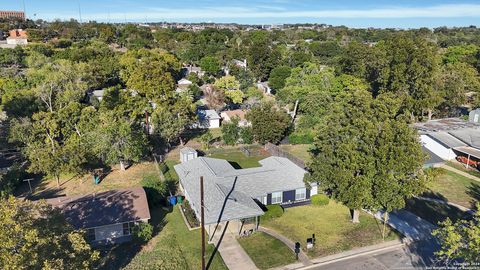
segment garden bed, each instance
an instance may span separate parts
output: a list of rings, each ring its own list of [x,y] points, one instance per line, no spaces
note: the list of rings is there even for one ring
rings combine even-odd
[[[180,207],[181,210],[184,217],[187,222],[190,229],[195,229],[200,227],[200,223],[198,219],[197,219],[194,211],[187,200],[185,200]]]

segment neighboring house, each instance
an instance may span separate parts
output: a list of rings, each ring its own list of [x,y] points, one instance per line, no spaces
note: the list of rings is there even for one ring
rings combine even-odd
[[[469,122],[477,124],[480,124],[480,108],[473,110],[469,113]]]
[[[227,123],[232,121],[233,118],[238,117],[240,121],[239,120],[238,126],[241,127],[251,126],[251,124],[250,122],[246,120],[246,111],[239,109],[235,110],[230,110],[221,112],[220,115],[222,119],[222,121]]]
[[[27,37],[27,32],[21,29],[15,29],[9,31],[9,37],[7,37],[7,44],[10,45],[27,45],[28,43]]]
[[[54,207],[58,208],[65,216],[67,221],[77,230],[82,229],[86,230],[89,242],[96,244],[100,244],[119,243],[131,240],[131,236],[134,225],[143,222],[147,222],[151,218],[145,190],[141,187],[118,190],[112,190],[100,193],[88,195],[62,197],[47,199],[46,202]]]
[[[424,162],[424,164],[423,168],[427,168],[438,167],[445,163],[445,161],[441,158],[426,148],[427,147],[422,146],[422,150],[428,157],[427,161]]]
[[[457,118],[447,118],[443,119],[431,120],[424,123],[417,123],[413,125],[420,132],[420,139],[424,147],[437,156],[444,160],[452,160],[459,156],[464,156],[473,159],[480,160],[480,125]]]
[[[246,59],[242,60],[233,59],[232,62],[233,65],[238,67],[241,68],[246,69],[247,67],[247,61]]]
[[[262,93],[268,94],[272,94],[272,89],[269,87],[268,82],[258,82],[257,84],[257,88],[262,91],[264,92]]]
[[[220,120],[221,118],[215,110],[199,110],[198,109],[197,114],[199,118],[199,123],[194,126],[201,128],[219,128],[220,126]]]
[[[204,157],[200,157],[178,165],[174,167],[180,179],[180,188],[200,221],[200,177],[204,177],[204,184],[205,222],[208,226],[208,232],[211,237],[220,223],[221,225],[228,221],[234,233],[240,233],[246,224],[258,225],[258,217],[264,214],[261,205],[279,204],[286,207],[309,203],[311,195],[317,194],[316,185],[312,185],[312,189],[307,189],[304,180],[304,176],[307,172],[286,158],[272,156],[259,161],[261,167],[242,169],[236,169],[226,160]]]
[[[105,90],[95,90],[90,93],[89,94],[90,97],[94,97],[100,102],[102,101],[104,96]]]
[[[189,88],[189,86],[193,84],[192,82],[184,78],[182,78],[182,79],[178,81],[176,91],[178,93],[185,91]]]

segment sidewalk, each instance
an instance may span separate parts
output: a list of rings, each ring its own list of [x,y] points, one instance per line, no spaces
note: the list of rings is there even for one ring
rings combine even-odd
[[[447,164],[442,164],[440,167],[458,174],[473,180],[480,182],[480,178],[465,172],[450,166],[446,165]]]
[[[220,253],[222,258],[229,270],[259,270],[254,263],[248,255],[240,245],[233,234],[229,233],[225,233],[223,237],[216,241],[216,245],[215,245]]]
[[[281,241],[294,252],[295,247],[295,243],[289,239],[273,230],[260,226],[259,225],[258,231],[263,232]],[[307,266],[312,264],[312,263],[308,257],[303,251],[304,250],[300,250],[299,257],[299,259],[303,265],[303,266]]]
[[[431,235],[432,231],[436,228],[436,226],[421,218],[405,210],[397,210],[389,213],[388,224],[402,234],[407,239],[411,241],[415,241],[427,239],[432,237]],[[383,215],[385,211],[381,210],[372,215],[376,218],[383,221]]]

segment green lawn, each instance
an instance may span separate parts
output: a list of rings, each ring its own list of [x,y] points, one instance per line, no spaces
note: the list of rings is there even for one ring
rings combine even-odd
[[[262,226],[272,228],[295,242],[299,241],[304,249],[306,245],[306,239],[315,234],[317,244],[308,254],[313,257],[329,255],[354,248],[370,245],[382,242],[382,236],[381,234],[382,224],[370,215],[362,212],[360,216],[360,224],[355,224],[351,223],[351,216],[348,208],[338,203],[330,201],[329,205],[323,206],[317,206],[309,205],[290,208],[286,209],[284,215],[276,219],[261,222]],[[399,238],[395,232],[388,230],[387,240]]]
[[[294,252],[287,247],[284,243],[277,239],[270,236],[270,235],[261,232],[257,232],[249,237],[239,238],[238,241],[243,248],[254,262],[259,269],[267,269],[284,265],[290,264],[296,261]]]
[[[207,156],[213,158],[224,159],[230,162],[235,169],[246,168],[259,167],[260,165],[258,161],[265,158],[265,156],[261,156],[257,155],[248,157],[242,152],[239,150],[233,149],[229,149],[221,150],[215,149]]]
[[[165,178],[168,179],[172,179],[178,181],[179,179],[179,178],[174,168],[175,165],[180,163],[178,161],[170,160],[166,160],[165,163],[168,169],[167,170],[164,174]]]
[[[446,163],[447,165],[462,171],[474,176],[479,177],[480,179],[480,172],[478,169],[472,168],[467,169],[465,166],[457,162],[453,161],[447,161]]]
[[[189,231],[184,222],[179,211],[178,207],[174,207],[171,213],[159,208],[152,210],[152,223],[156,223],[156,227],[158,234],[145,246],[135,254],[133,258],[128,258],[125,252],[131,249],[132,245],[128,243],[120,246],[118,250],[111,254],[112,260],[105,260],[103,266],[99,269],[118,269],[124,267],[123,269],[160,269],[164,270],[175,269],[190,269],[195,270],[201,268],[201,237],[200,230]],[[217,251],[211,260],[209,269],[213,270],[222,269],[227,269],[220,255]],[[215,248],[211,245],[207,245],[207,262],[208,264]],[[127,260],[123,265],[118,262],[122,260]],[[153,219],[153,215],[158,216]]]
[[[426,196],[438,198],[445,199],[449,201],[469,208],[472,207],[472,202],[480,200],[480,182],[475,181],[463,176],[447,170],[443,169],[439,169],[441,173],[430,183],[428,187],[432,192],[427,194]]]
[[[406,205],[405,209],[426,220],[433,224],[437,224],[442,221],[444,221],[448,216],[451,220],[455,221],[459,219],[463,219],[467,217],[464,212],[459,209],[455,207],[444,204],[414,198],[406,201]]]
[[[312,145],[308,144],[301,144],[299,145],[280,145],[280,148],[286,151],[300,159],[307,163],[311,161],[311,157],[309,151],[310,148],[311,150]]]

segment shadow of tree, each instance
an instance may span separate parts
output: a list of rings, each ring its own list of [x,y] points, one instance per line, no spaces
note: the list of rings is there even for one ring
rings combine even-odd
[[[114,270],[121,269],[128,265],[132,260],[145,246],[141,243],[134,241],[130,242],[106,246],[100,246],[96,248],[100,253],[101,259],[97,268],[97,269]],[[153,233],[153,237],[158,235],[162,231],[164,227],[167,223],[165,218],[167,214],[173,212],[173,207],[157,207],[151,209],[151,218],[150,223],[154,228]],[[151,241],[155,241],[154,237],[152,239]]]
[[[419,195],[422,197],[430,198],[435,199],[442,200],[448,202],[448,199],[440,193],[439,192],[435,192],[431,190],[429,190]]]
[[[412,198],[406,201],[405,210],[409,211],[433,224],[437,224],[443,221],[448,217],[453,221],[468,218],[470,215],[455,207],[450,205],[441,203]]]
[[[474,183],[472,183],[468,188],[467,192],[466,193],[473,198],[472,202],[471,203],[472,207],[471,207],[472,209],[476,208],[476,203],[480,201],[480,184]]]

